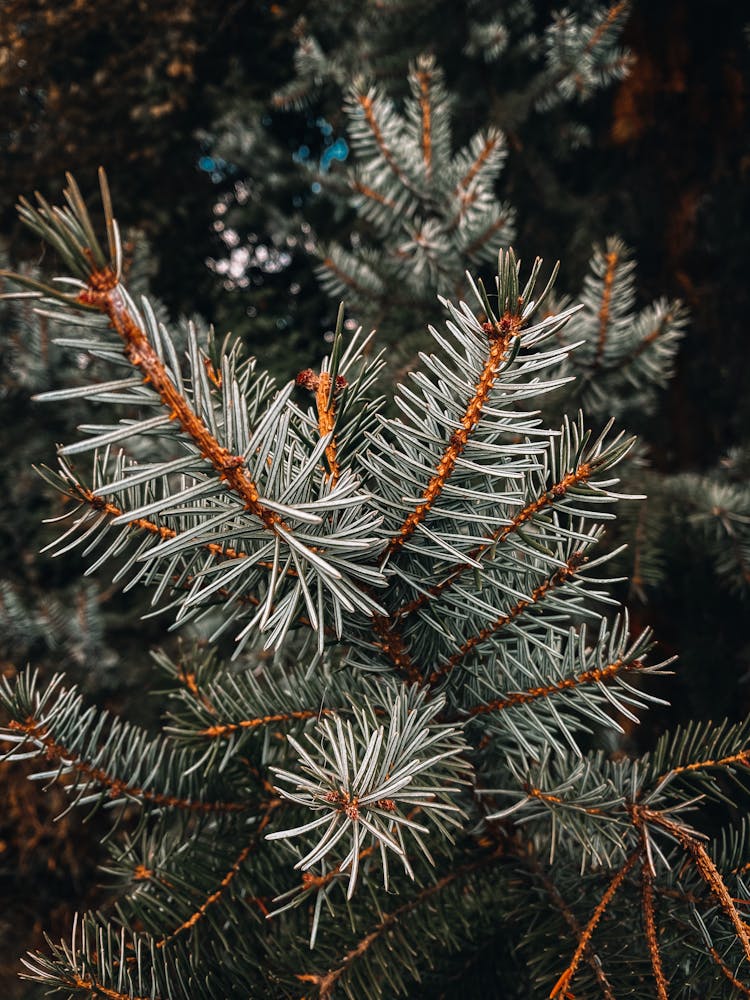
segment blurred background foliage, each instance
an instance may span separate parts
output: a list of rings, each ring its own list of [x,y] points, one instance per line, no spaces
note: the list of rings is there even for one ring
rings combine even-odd
[[[745,5],[729,0],[633,0],[620,40],[633,56],[629,74],[581,102],[540,109],[524,98],[523,60],[512,47],[494,60],[482,53],[474,3],[373,1],[371,22],[349,2],[200,3],[195,0],[125,0],[105,7],[90,0],[6,0],[0,7],[0,254],[16,267],[45,268],[50,264],[17,225],[14,204],[19,194],[56,195],[66,170],[74,171],[85,193],[94,191],[96,167],[106,166],[119,221],[131,232],[128,254],[134,283],[149,284],[171,317],[199,315],[223,334],[231,329],[278,375],[288,379],[323,355],[336,308],[315,277],[317,243],[346,237],[358,222],[334,192],[348,153],[342,84],[363,69],[397,97],[404,92],[408,63],[423,50],[435,53],[453,99],[455,146],[491,123],[505,130],[509,149],[499,193],[517,208],[515,247],[522,258],[562,259],[560,289],[580,289],[593,244],[616,232],[633,249],[638,265],[638,305],[662,296],[683,299],[691,313],[672,380],[647,426],[652,477],[669,475],[673,501],[686,515],[662,529],[659,583],[630,594],[634,628],[651,622],[666,654],[680,653],[669,721],[746,714],[750,706],[750,639],[747,634],[750,562],[738,551],[733,588],[717,583],[716,554],[699,513],[703,502],[718,508],[726,490],[747,491],[750,415],[747,368],[750,141],[748,110],[750,71]],[[158,617],[133,628],[142,600],[94,577],[81,584],[78,558],[53,561],[38,553],[46,537],[39,521],[60,513],[60,502],[30,468],[53,459],[55,443],[85,416],[73,407],[37,407],[30,396],[80,377],[80,367],[56,351],[51,332],[19,301],[0,306],[0,478],[4,503],[0,542],[0,657],[8,674],[29,662],[47,671],[64,666],[105,704],[147,721],[159,714],[158,700],[139,697],[149,672],[149,649],[165,641]],[[0,896],[14,919],[0,918],[0,995],[31,996],[17,980],[18,953],[39,944],[40,927],[65,926],[96,861],[96,821],[84,827],[71,815],[51,825],[62,803],[2,767],[4,809],[0,817]],[[541,31],[560,5],[542,0],[527,4],[497,2],[498,12],[529,18],[526,32]],[[298,51],[308,32],[324,44],[321,60],[306,66]],[[71,837],[91,849],[70,851]]]

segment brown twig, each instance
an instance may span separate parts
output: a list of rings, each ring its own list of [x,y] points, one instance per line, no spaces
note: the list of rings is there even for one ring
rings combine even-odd
[[[538,604],[552,591],[573,577],[583,562],[583,554],[578,552],[572,555],[564,566],[559,568],[555,573],[532,591],[529,599],[521,599],[507,612],[499,616],[494,622],[466,640],[455,653],[430,675],[430,683],[436,683],[444,677],[476,647],[503,629],[529,608]]]
[[[484,323],[490,344],[488,356],[473,394],[460,421],[460,429],[451,434],[435,473],[425,489],[420,503],[406,518],[398,532],[391,540],[385,553],[389,555],[401,549],[428,514],[454,470],[457,462],[464,450],[471,434],[479,422],[482,412],[496,379],[499,368],[505,358],[512,339],[517,335],[522,323],[521,316],[506,313],[496,324]]]
[[[549,995],[551,1000],[561,995],[565,996],[593,934],[598,924],[622,883],[640,856],[640,848],[630,855],[624,864],[616,873],[596,907],[586,926],[581,933],[579,943],[567,967],[556,983]]]
[[[46,757],[51,760],[56,759],[63,761],[87,778],[109,789],[109,797],[116,798],[123,796],[147,801],[159,806],[184,810],[197,813],[223,813],[245,811],[248,807],[247,803],[231,802],[206,802],[195,800],[184,799],[131,785],[121,779],[115,778],[102,769],[92,766],[53,739],[42,724],[31,717],[22,723],[11,719],[7,725],[9,729],[22,733],[44,748]]]
[[[520,704],[524,704],[584,685],[604,682],[616,676],[621,672],[642,670],[645,665],[640,659],[629,661],[618,659],[604,667],[591,669],[574,676],[561,679],[555,683],[514,693],[489,703],[484,703],[469,709],[469,714],[474,716],[496,711],[502,711]]]
[[[211,463],[220,476],[243,501],[247,510],[275,534],[278,529],[290,530],[279,515],[262,504],[257,486],[246,471],[243,457],[232,453],[220,443],[193,409],[174,383],[146,334],[137,324],[130,313],[114,273],[107,269],[102,271],[92,270],[89,279],[89,287],[79,294],[79,300],[83,305],[92,306],[108,317],[111,326],[123,340],[125,357],[143,374],[145,381],[151,383],[163,403],[170,410],[170,418],[177,421],[185,434],[190,437],[203,457]]]
[[[567,474],[525,506],[521,511],[512,518],[511,523],[495,530],[487,541],[478,546],[469,553],[469,557],[475,560],[495,546],[504,543],[506,539],[540,511],[562,498],[570,487],[587,481],[593,471],[589,463],[583,463],[575,470]],[[455,566],[442,581],[432,586],[393,613],[392,618],[398,621],[413,613],[449,588],[465,573],[475,568],[471,563],[462,563]]]
[[[258,826],[250,842],[243,847],[230,868],[221,880],[217,889],[209,895],[193,914],[168,935],[158,941],[155,947],[163,948],[173,940],[181,933],[192,928],[203,918],[210,907],[220,900],[238,874],[246,859],[257,845],[263,831],[270,821],[273,811],[282,804],[282,799],[274,798],[267,802]]]
[[[342,958],[339,964],[324,975],[316,974],[297,974],[299,981],[310,983],[317,987],[320,1000],[325,1000],[331,996],[337,982],[353,963],[364,955],[379,937],[426,900],[438,894],[445,888],[457,880],[498,860],[502,855],[502,850],[498,847],[494,852],[474,862],[458,867],[435,883],[423,889],[412,899],[388,914],[384,914],[379,923]]]

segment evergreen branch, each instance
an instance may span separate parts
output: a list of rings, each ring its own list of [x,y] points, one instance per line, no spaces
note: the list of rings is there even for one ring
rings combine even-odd
[[[562,915],[566,923],[580,944],[582,939],[583,929],[563,897],[559,889],[549,876],[544,871],[535,857],[530,863],[534,876],[538,879]],[[593,972],[601,989],[604,1000],[615,1000],[612,988],[598,958],[593,950],[589,939],[585,942],[583,955]]]
[[[55,676],[43,691],[37,688],[37,675],[27,670],[17,676],[12,684],[6,679],[0,685],[0,701],[10,717],[3,739],[17,746],[6,755],[10,760],[42,755],[48,759],[59,761],[59,765],[44,776],[57,779],[72,771],[74,778],[65,786],[72,799],[71,807],[80,802],[94,802],[94,809],[108,799],[129,799],[160,808],[177,809],[195,815],[214,815],[245,812],[252,803],[225,800],[226,790],[250,789],[245,772],[202,766],[199,775],[197,765],[204,765],[199,756],[164,737],[153,738],[144,730],[104,712],[85,707],[75,687],[60,689],[61,676]],[[107,732],[108,739],[102,743],[102,732]],[[33,743],[38,749],[24,752]]]
[[[270,821],[273,811],[283,805],[283,800],[279,798],[273,798],[265,805],[258,825],[250,841],[242,848],[229,869],[221,880],[217,889],[209,895],[193,913],[169,934],[158,941],[155,947],[162,948],[169,944],[180,934],[193,928],[200,920],[204,918],[209,908],[220,900],[229,888],[252,851],[257,847],[262,833]]]
[[[358,177],[353,177],[350,182],[353,189],[364,197],[376,203],[392,210],[396,211],[397,207],[396,203],[371,187],[362,182]],[[326,265],[330,267],[332,262],[326,261]]]
[[[318,997],[323,1000],[331,997],[337,982],[357,960],[362,959],[377,940],[405,916],[418,908],[421,904],[437,895],[454,882],[490,865],[503,858],[503,851],[498,847],[495,851],[478,860],[458,867],[431,885],[424,888],[412,899],[389,913],[384,914],[378,924],[363,938],[341,958],[339,964],[324,975],[316,974],[298,974],[297,978],[316,987]]]
[[[471,241],[464,249],[463,251],[467,258],[474,259],[486,246],[495,234],[506,226],[510,221],[511,217],[509,213],[500,213],[494,221],[475,237]]]
[[[569,580],[575,575],[585,560],[583,553],[575,552],[568,559],[565,564],[532,591],[529,599],[521,599],[507,612],[501,615],[492,623],[464,641],[456,652],[430,675],[429,680],[431,684],[437,683],[447,675],[475,648],[495,636],[507,626],[530,608],[539,604],[549,593]]]
[[[387,144],[377,119],[375,102],[370,93],[356,94],[356,100],[362,109],[364,116],[373,138],[385,161],[398,179],[408,187],[410,186],[409,182],[398,163],[396,157]]]
[[[649,333],[645,335],[629,355],[625,356],[609,369],[614,370],[630,365],[646,352],[651,345],[657,341],[659,337],[665,333],[675,321],[681,318],[679,315],[672,311],[668,311],[660,315],[657,323]]]
[[[675,767],[666,772],[657,779],[657,783],[669,777],[689,772],[696,772],[704,769],[713,768],[728,768],[735,764],[740,764],[746,766],[750,766],[750,748],[746,748],[736,753],[717,759],[709,759]]]
[[[510,524],[496,528],[488,540],[469,552],[470,559],[477,560],[486,552],[493,549],[495,545],[504,543],[507,538],[538,513],[564,496],[570,487],[587,482],[593,470],[593,465],[587,462],[581,464],[572,472],[568,473],[526,505],[519,513],[513,516]],[[476,568],[472,563],[462,563],[453,568],[443,581],[431,586],[425,591],[396,610],[391,617],[396,622],[415,612],[431,600],[437,598],[466,572]]]
[[[617,675],[623,671],[635,671],[643,669],[645,665],[640,659],[628,663],[619,658],[602,669],[596,669],[585,671],[573,678],[566,678],[554,684],[516,693],[490,704],[476,706],[468,711],[473,715],[496,711],[500,711],[516,705],[529,703],[540,698],[546,698],[556,693],[577,687],[595,683],[601,683]]]
[[[618,0],[620,1],[610,6],[602,20],[593,31],[591,36],[584,49],[585,54],[591,53],[602,40],[609,30],[616,26],[618,20],[627,10],[629,6],[629,0]]]
[[[634,806],[633,811],[637,822],[650,822],[664,830],[683,847],[690,857],[698,874],[716,898],[719,904],[733,925],[746,957],[750,962],[750,935],[747,925],[737,910],[733,900],[716,866],[702,843],[684,827],[660,813],[643,806]]]
[[[750,763],[750,723],[746,720],[730,725],[724,720],[718,723],[707,722],[690,725],[678,729],[661,737],[650,760],[650,771],[657,785],[668,778],[680,775],[700,774],[704,771],[718,768],[731,769],[736,765],[747,767]]]
[[[92,271],[88,280],[88,289],[81,292],[79,298],[81,304],[93,307],[108,317],[110,325],[124,342],[126,356],[132,365],[143,373],[145,381],[151,383],[163,403],[170,410],[170,419],[176,419],[182,429],[192,440],[203,458],[208,460],[233,491],[244,501],[245,507],[275,534],[280,529],[290,531],[281,516],[261,503],[258,489],[244,467],[245,461],[242,455],[234,455],[218,441],[175,385],[166,368],[144,331],[134,320],[121,293],[117,276],[108,268]]]
[[[503,138],[502,133],[498,130],[492,129],[487,133],[482,146],[477,155],[467,170],[459,180],[456,189],[456,194],[459,194],[460,189],[467,191],[474,180],[480,172],[485,164],[489,161],[492,155],[503,142]]]
[[[321,266],[327,270],[346,287],[350,289],[366,300],[369,296],[369,291],[356,281],[356,279],[337,265],[332,256],[328,255],[321,260]]]
[[[186,799],[135,786],[108,773],[103,769],[90,764],[52,738],[43,724],[31,717],[22,722],[12,719],[7,723],[7,728],[14,732],[22,734],[43,749],[47,759],[60,761],[62,766],[72,768],[87,779],[107,788],[109,797],[116,799],[122,796],[151,803],[157,806],[203,814],[240,812],[248,809],[248,803],[230,802],[215,802]]]
[[[391,539],[385,552],[386,556],[399,551],[426,517],[448,481],[473,431],[481,419],[483,408],[496,379],[501,364],[506,360],[511,343],[516,338],[523,323],[521,315],[509,312],[493,323],[488,321],[482,326],[489,339],[489,352],[472,397],[467,404],[464,414],[460,421],[461,427],[451,435],[433,476],[424,491],[421,502],[407,517],[396,535]]]
[[[567,967],[558,980],[550,993],[550,1000],[554,1000],[558,996],[567,996],[570,984],[584,955],[593,934],[604,913],[628,874],[641,855],[641,847],[630,855],[623,866],[618,870],[598,903],[580,937],[579,943]]]
[[[598,335],[595,354],[592,366],[595,369],[599,367],[603,358],[609,326],[610,308],[614,282],[619,256],[615,250],[611,250],[605,254],[606,269],[603,279],[603,285],[601,303],[598,315]]]
[[[127,516],[127,512],[90,490],[78,482],[74,482],[71,488],[95,511],[103,513],[113,518],[122,518]],[[137,517],[125,521],[126,527],[137,529],[158,537],[163,541],[178,538],[178,532],[164,525],[159,525],[145,518]],[[250,557],[247,552],[212,542],[200,543],[200,547],[214,556],[228,560],[246,559]],[[216,597],[226,601],[258,607],[262,601],[254,594],[237,594],[223,587],[215,591]],[[173,574],[172,583],[181,591],[190,591],[199,578],[190,574]],[[255,560],[254,565],[273,573],[273,563],[262,560]],[[298,624],[311,628],[312,624],[311,620],[303,615],[299,615],[296,620]],[[284,571],[285,577],[298,578],[298,571],[288,566]],[[328,626],[324,626],[324,632],[329,635],[331,631]]]

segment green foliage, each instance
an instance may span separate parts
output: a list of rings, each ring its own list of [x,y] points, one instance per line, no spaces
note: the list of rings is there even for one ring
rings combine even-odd
[[[132,297],[122,278],[120,238],[102,175],[107,242],[101,243],[72,180],[64,208],[21,203],[24,222],[56,247],[71,273],[51,285],[29,275],[12,276],[65,331],[61,345],[98,359],[92,384],[46,394],[64,407],[81,398],[115,409],[115,422],[82,425],[47,479],[77,504],[58,544],[151,589],[157,608],[169,610],[177,625],[198,620],[215,639],[228,630],[236,637],[234,660],[204,648],[157,660],[167,681],[165,726],[158,736],[91,706],[58,677],[43,686],[30,671],[2,684],[9,759],[39,758],[38,778],[63,780],[72,805],[119,807],[110,837],[112,896],[104,910],[80,917],[70,939],[27,961],[30,977],[73,996],[204,998],[254,995],[380,997],[408,994],[422,975],[439,984],[453,966],[491,951],[499,923],[522,959],[526,988],[551,995],[653,996],[736,995],[746,990],[750,940],[744,919],[746,831],[742,824],[707,842],[693,823],[705,801],[731,810],[746,797],[747,725],[691,728],[661,742],[652,758],[625,753],[622,725],[659,698],[650,687],[666,664],[652,659],[650,630],[633,630],[600,569],[612,555],[602,531],[620,497],[614,472],[634,443],[608,425],[591,435],[582,416],[556,430],[528,405],[563,386],[569,347],[561,333],[579,313],[547,305],[555,275],[537,288],[543,264],[537,259],[526,282],[513,252],[501,253],[493,289],[471,279],[472,303],[443,300],[444,327],[430,329],[436,349],[396,392],[396,418],[371,394],[381,363],[358,332],[346,338],[341,311],[330,358],[280,390],[237,347],[197,332],[171,333],[146,296]],[[88,478],[72,463],[93,452]],[[649,371],[636,366],[633,378],[648,385]],[[293,394],[314,394],[306,411]],[[500,978],[519,974],[509,958]]]

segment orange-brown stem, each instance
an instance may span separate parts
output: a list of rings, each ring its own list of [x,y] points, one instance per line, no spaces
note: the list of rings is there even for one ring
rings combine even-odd
[[[430,178],[432,171],[432,111],[430,97],[431,74],[425,71],[419,71],[416,75],[420,90],[420,104],[422,120],[422,149],[427,178]]]
[[[606,682],[622,672],[638,671],[644,668],[644,662],[638,659],[630,661],[619,659],[602,668],[594,668],[574,676],[562,679],[552,684],[534,688],[512,694],[485,704],[476,705],[469,710],[469,714],[474,716],[504,710],[542,698],[546,698],[561,692],[590,684]]]
[[[253,729],[268,725],[291,721],[305,720],[330,714],[330,710],[323,708],[319,710],[298,710],[286,713],[281,713],[241,721],[236,723],[218,724],[199,731],[197,735],[213,738],[227,736],[246,729]]]
[[[628,5],[628,0],[620,0],[620,2],[612,5],[609,9],[605,18],[595,30],[592,34],[585,48],[586,53],[591,52],[614,23],[618,16],[625,10]]]
[[[734,974],[721,957],[718,952],[714,947],[709,947],[708,952],[725,978],[730,982],[735,989],[739,991],[743,996],[750,997],[750,988],[742,983]]]
[[[190,437],[203,457],[209,461],[227,484],[243,501],[247,509],[275,533],[277,528],[287,528],[280,516],[263,505],[256,485],[246,472],[243,456],[234,455],[217,440],[177,388],[145,333],[131,316],[114,275],[108,271],[93,271],[90,276],[88,289],[80,293],[79,298],[83,304],[93,306],[108,317],[111,326],[120,336],[124,344],[124,353],[133,366],[142,372],[146,381],[151,383],[165,406],[169,409],[171,418],[177,420],[184,433]]]
[[[248,856],[257,845],[261,834],[268,824],[274,810],[282,804],[282,799],[274,798],[267,803],[260,822],[250,842],[243,847],[230,868],[221,880],[217,889],[207,897],[194,913],[167,936],[157,942],[157,947],[161,949],[183,932],[192,928],[204,917],[209,908],[220,900],[238,874]]]
[[[419,683],[422,678],[421,672],[413,661],[396,622],[382,615],[375,615],[372,620],[372,628],[378,639],[377,645],[391,661],[398,671],[411,683]]]
[[[658,1000],[668,1000],[668,982],[664,973],[661,959],[656,921],[654,901],[654,877],[645,850],[645,842],[641,871],[641,895],[645,934]]]
[[[99,997],[106,998],[106,1000],[159,1000],[159,998],[150,993],[148,997],[144,996],[137,997],[130,993],[125,994],[113,989],[109,988],[89,977],[84,978],[77,976],[72,980],[65,980],[65,986],[70,989],[84,989]]]
[[[482,149],[467,172],[460,180],[456,190],[462,189],[466,190],[479,172],[501,140],[499,134],[492,134],[486,138]]]
[[[440,667],[431,674],[429,683],[435,683],[444,677],[476,647],[503,629],[530,607],[534,606],[544,599],[547,594],[574,576],[583,561],[583,553],[574,553],[565,566],[561,567],[549,578],[533,590],[529,599],[520,599],[512,609],[497,618],[493,623],[465,641],[459,649]]]
[[[721,758],[695,762],[687,765],[678,766],[660,776],[657,780],[658,783],[668,776],[673,776],[688,772],[693,772],[707,768],[718,767],[726,767],[733,764],[742,764],[746,766],[750,765],[750,747],[735,754]]]
[[[393,153],[388,147],[376,118],[372,99],[367,95],[359,95],[358,101],[363,110],[365,118],[375,141],[383,157],[393,172],[400,180],[405,181],[406,179]]]
[[[323,875],[318,876],[310,872],[304,872],[302,876],[301,889],[306,890],[314,889],[317,890],[326,886],[340,873],[340,864],[336,866]],[[360,850],[358,855],[360,861],[374,853],[375,847],[371,845]]]
[[[248,809],[247,804],[235,802],[206,802],[184,799],[131,785],[124,781],[110,775],[102,769],[90,765],[53,739],[42,724],[30,717],[22,723],[12,719],[8,724],[8,728],[24,734],[44,748],[47,759],[65,761],[65,764],[92,781],[109,789],[109,797],[114,798],[125,796],[150,802],[156,805],[198,813],[240,812]]]
[[[545,874],[538,862],[534,860],[530,864],[535,875],[541,883],[552,901],[560,911],[566,923],[575,936],[579,943],[583,933],[583,929],[553,881]],[[598,959],[593,950],[588,940],[584,947],[583,955],[593,972],[601,989],[604,1000],[615,1000],[610,984]]]
[[[356,178],[352,183],[352,188],[360,194],[369,199],[387,207],[395,211],[397,207],[395,203],[370,187],[366,185]]]
[[[86,487],[76,482],[74,488],[78,495],[95,510],[103,512],[114,518],[121,516],[126,512],[114,504],[95,494]],[[145,518],[135,518],[127,522],[128,527],[132,527],[158,536],[163,540],[170,540],[177,537],[177,531],[164,525],[159,525]],[[228,546],[223,546],[217,543],[205,542],[200,546],[217,557],[227,559],[242,559],[249,558],[248,553]],[[273,563],[266,561],[259,561],[255,564],[267,570],[273,570]],[[288,569],[286,575],[297,576],[296,570]]]
[[[606,265],[602,298],[598,316],[599,324],[596,352],[592,367],[596,368],[601,364],[605,348],[609,326],[609,319],[612,293],[616,269],[618,262],[618,254],[614,252],[608,252],[605,257]]]
[[[553,794],[544,792],[540,789],[525,783],[523,790],[529,798],[534,798],[552,805],[563,805],[581,812],[592,815],[603,815],[603,810],[596,807],[586,807],[566,802],[566,800]]]
[[[518,333],[522,322],[520,316],[506,313],[496,324],[484,324],[490,340],[489,354],[478,381],[474,394],[468,403],[462,419],[460,428],[451,435],[433,476],[424,491],[420,503],[406,518],[397,535],[392,538],[384,554],[392,554],[401,549],[417,528],[425,519],[442,492],[468,442],[470,436],[477,425],[511,341]]]
[[[299,981],[310,983],[316,986],[320,1000],[331,997],[337,982],[353,963],[364,955],[376,940],[400,920],[426,900],[438,894],[445,888],[460,878],[497,861],[503,854],[500,847],[492,853],[477,861],[459,867],[433,884],[421,890],[414,898],[383,917],[370,933],[366,936],[344,956],[338,966],[324,975],[316,974],[297,974]]]
[[[588,463],[583,463],[529,503],[512,519],[511,523],[495,530],[488,540],[477,547],[468,554],[475,560],[495,546],[502,543],[541,510],[553,504],[563,496],[570,487],[587,481],[593,470]],[[438,597],[464,574],[475,568],[470,562],[456,565],[445,578],[394,612],[392,619],[398,621],[416,611],[430,601]]]
[[[335,396],[331,391],[331,381],[329,373],[324,372],[320,374],[316,395],[316,402],[318,417],[319,432],[321,436],[332,435],[329,443],[326,448],[326,457],[332,486],[335,487],[340,476],[340,470],[337,458],[337,443],[333,432],[335,425]]]
[[[628,874],[640,856],[640,848],[630,855],[623,866],[615,874],[581,934],[578,946],[567,968],[560,977],[550,993],[551,1000],[559,996],[566,996],[570,985],[593,934],[604,913]]]
[[[368,292],[350,275],[339,267],[331,257],[327,257],[322,261],[323,266],[339,279],[345,286],[350,288],[358,294],[364,297],[369,297]]]
[[[733,925],[746,957],[750,962],[750,936],[747,925],[738,911],[730,894],[719,872],[702,843],[684,828],[660,813],[644,807],[635,807],[634,812],[638,819],[658,826],[668,832],[685,850],[690,857],[698,874],[714,895],[722,909]]]

